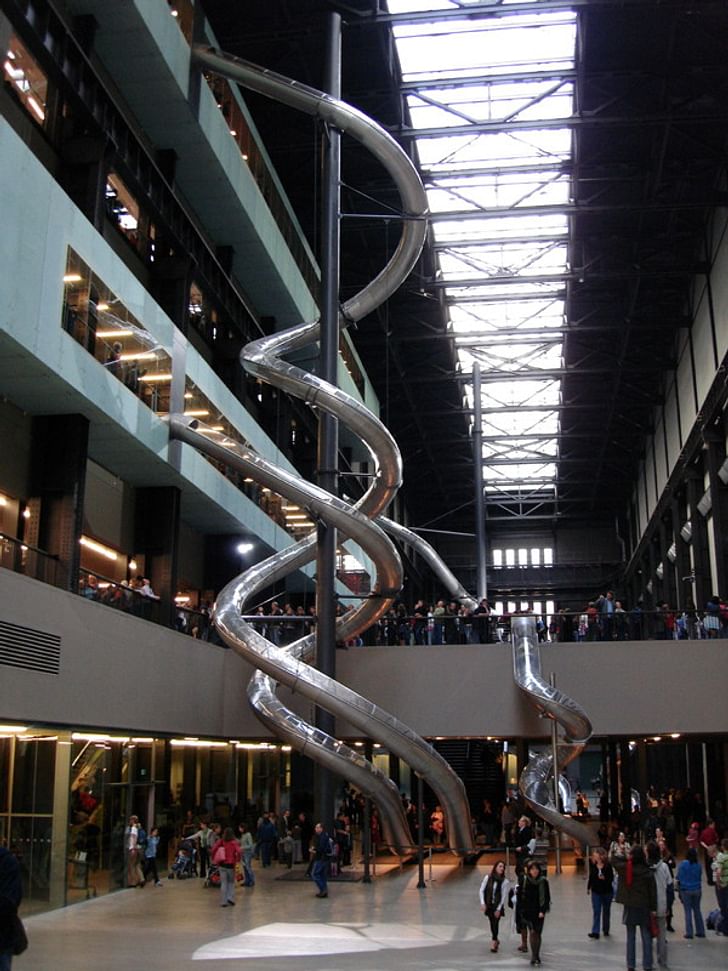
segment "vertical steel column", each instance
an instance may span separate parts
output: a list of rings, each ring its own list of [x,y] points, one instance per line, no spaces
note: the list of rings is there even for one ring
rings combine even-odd
[[[474,425],[473,432],[473,442],[476,536],[477,588],[476,593],[479,601],[487,597],[487,564],[486,541],[485,507],[483,475],[482,434],[482,408],[481,395],[480,364],[476,361],[473,366]]]
[[[422,889],[426,888],[426,883],[424,877],[424,812],[423,808],[424,792],[423,777],[417,773],[417,820],[418,842],[417,849],[418,871],[418,877],[417,888]]]
[[[554,805],[559,812],[560,810],[559,776],[558,749],[558,728],[556,720],[552,718],[551,723],[551,734],[553,777],[553,791]],[[562,871],[561,860],[561,851],[560,832],[554,829],[555,841],[555,873],[559,875]],[[552,672],[549,678],[549,683],[552,688],[556,688],[556,675]]]
[[[372,844],[371,834],[372,832],[371,825],[371,799],[367,796],[364,801],[362,825],[362,852],[364,864],[362,883],[368,884],[372,883],[371,870]],[[373,744],[371,739],[365,739],[365,758],[371,763],[373,756]]]
[[[320,357],[320,376],[332,385],[337,385],[337,372],[339,337],[340,216],[340,199],[341,133],[329,126],[323,132],[323,166],[321,248],[322,280]],[[317,565],[317,668],[331,677],[335,677],[336,565],[336,530],[321,521],[318,526]],[[318,458],[318,485],[332,494],[338,494],[338,419],[322,412],[319,419]],[[341,98],[341,16],[333,12],[328,15],[325,75],[325,90],[334,97]],[[331,826],[334,816],[334,780],[332,772],[316,764],[314,776],[314,800],[317,818]],[[316,707],[316,726],[330,735],[335,734],[335,719],[327,710]]]

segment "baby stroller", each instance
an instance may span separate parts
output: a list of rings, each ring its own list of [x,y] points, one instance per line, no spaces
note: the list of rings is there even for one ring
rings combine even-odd
[[[217,865],[210,863],[208,867],[207,874],[204,883],[204,887],[210,887],[210,886],[218,888],[220,885],[220,873],[219,868]]]
[[[189,878],[197,875],[196,858],[197,853],[195,844],[193,840],[184,839],[179,842],[176,856],[168,875],[169,879],[174,879],[175,877],[180,880]]]

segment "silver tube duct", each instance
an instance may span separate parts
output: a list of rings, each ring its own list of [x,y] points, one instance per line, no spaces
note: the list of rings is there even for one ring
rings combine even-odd
[[[514,676],[517,685],[542,715],[559,723],[565,731],[565,741],[557,746],[557,760],[560,771],[580,754],[592,732],[591,724],[584,710],[571,698],[550,685],[542,678],[540,653],[535,619],[531,617],[513,617],[511,622]],[[560,813],[554,802],[554,791],[550,781],[554,772],[553,757],[549,752],[531,758],[521,774],[519,786],[526,801],[538,815],[556,829],[563,831],[584,844],[591,843],[591,833],[588,826]]]
[[[478,606],[478,601],[470,595],[442,560],[439,555],[427,541],[410,529],[383,516],[379,516],[376,522],[391,536],[409,546],[420,555],[440,581],[450,597],[472,610]]]
[[[276,647],[240,617],[240,606],[277,578],[291,572],[292,564],[311,559],[314,543],[310,542],[302,557],[299,544],[258,563],[232,582],[219,594],[215,608],[215,623],[223,639],[250,663],[271,677],[253,679],[247,693],[257,715],[278,735],[315,759],[320,751],[329,765],[334,752],[342,754],[336,771],[355,781],[345,746],[308,725],[296,740],[290,730],[296,719],[275,697],[273,677],[352,724],[407,762],[417,772],[421,773],[438,797],[448,820],[450,844],[462,851],[472,847],[469,807],[462,782],[436,751],[397,718],[351,690],[308,666],[316,642],[313,635],[299,639],[284,649]],[[182,440],[275,490],[292,501],[335,524],[356,540],[382,569],[374,588],[375,596],[364,601],[360,609],[368,626],[385,613],[393,600],[386,594],[399,589],[401,564],[392,546],[379,527],[340,499],[280,469],[254,453],[235,445],[228,447],[211,440],[209,427],[193,418],[173,414],[167,418],[171,437]],[[396,812],[393,816],[391,794],[379,786],[377,773],[367,781],[366,791],[379,805],[387,839],[394,852],[402,855],[411,852],[411,839],[400,799],[396,804]],[[347,615],[337,626],[337,636],[343,639],[353,634]],[[357,778],[361,778],[360,757],[357,752]],[[320,741],[315,747],[310,743],[313,737]]]
[[[379,275],[342,307],[343,316],[350,321],[360,320],[383,302],[382,292],[388,295],[396,290],[412,269],[421,252],[427,229],[426,218],[429,212],[425,190],[414,165],[390,134],[370,118],[351,106],[317,90],[243,60],[202,45],[192,45],[193,58],[215,73],[237,81],[248,88],[318,118],[355,138],[379,160],[395,183],[402,200],[403,212],[406,218],[395,254]]]
[[[314,637],[303,637],[282,652],[240,618],[241,606],[257,592],[313,558],[315,539],[314,534],[248,570],[225,587],[215,604],[214,621],[224,641],[259,669],[248,690],[255,712],[275,733],[357,783],[379,804],[385,830],[396,853],[407,853],[410,836],[399,799],[392,800],[392,786],[383,781],[368,761],[295,717],[276,699],[274,679],[285,683],[386,746],[426,779],[444,808],[450,845],[460,853],[472,847],[471,815],[461,780],[432,747],[391,715],[304,663],[313,654]],[[204,427],[177,415],[169,417],[170,434],[233,466],[330,523],[365,548],[378,568],[373,598],[366,600],[337,623],[337,636],[343,640],[368,627],[387,610],[402,581],[399,560],[382,531],[368,520],[385,510],[401,483],[401,459],[397,445],[384,427],[362,404],[318,377],[282,360],[282,356],[318,340],[320,323],[315,320],[251,343],[242,350],[241,363],[251,374],[338,418],[360,436],[371,455],[376,473],[366,493],[354,507],[281,470],[241,447],[228,449],[211,441]],[[342,326],[362,318],[390,296],[406,278],[420,254],[426,233],[427,199],[414,166],[390,135],[363,114],[330,96],[230,56],[197,45],[192,54],[205,68],[317,117],[356,138],[378,158],[397,185],[402,200],[403,222],[400,240],[391,259],[373,281],[341,307]]]

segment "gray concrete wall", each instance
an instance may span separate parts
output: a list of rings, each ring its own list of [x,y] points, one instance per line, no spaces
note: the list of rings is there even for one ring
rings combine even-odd
[[[248,708],[245,687],[252,671],[234,652],[187,637],[0,568],[0,621],[57,634],[62,638],[60,674],[53,675],[0,664],[0,722],[35,722],[151,733],[226,738],[267,738],[268,734]],[[555,671],[558,687],[580,702],[591,717],[595,734],[646,736],[676,732],[703,735],[728,731],[722,678],[705,676],[724,669],[725,640],[695,642],[655,641],[602,644],[559,644],[542,646],[542,665],[545,676]],[[360,648],[337,652],[339,679],[398,716],[425,736],[546,736],[550,725],[537,717],[513,683],[510,649],[504,644],[431,647]],[[303,697],[281,689],[282,700],[300,714],[312,718],[311,707]],[[344,737],[358,734],[340,723],[339,731]]]

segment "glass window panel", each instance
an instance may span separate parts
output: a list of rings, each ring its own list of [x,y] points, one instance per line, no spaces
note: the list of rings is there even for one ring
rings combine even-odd
[[[505,549],[505,558],[506,566],[511,567],[515,565],[515,549]]]
[[[543,548],[543,562],[545,566],[552,566],[554,561],[553,558],[553,548]]]
[[[15,742],[15,752],[12,805],[14,813],[51,813],[53,806],[53,786],[55,763],[55,740],[47,739],[23,740],[20,736]]]
[[[493,566],[497,567],[501,567],[503,564],[503,551],[500,549],[493,549],[492,556]]]
[[[8,797],[9,793],[8,778],[10,762],[10,751],[12,743],[12,738],[0,738],[0,814],[8,812]]]
[[[540,548],[531,548],[531,560],[532,564],[537,566],[540,565],[541,559],[541,552]],[[535,606],[534,604],[534,609],[536,609]],[[540,605],[538,609],[540,610]]]
[[[528,566],[528,550],[525,548],[518,548],[518,566]]]
[[[42,126],[46,116],[46,105],[48,98],[48,81],[38,64],[15,34],[11,34],[7,41],[3,66],[3,78],[7,87],[20,102],[35,123]]]

